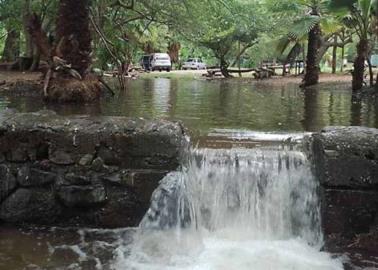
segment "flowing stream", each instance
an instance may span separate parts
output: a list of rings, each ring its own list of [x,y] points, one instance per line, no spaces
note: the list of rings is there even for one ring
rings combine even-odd
[[[320,251],[322,244],[322,236],[320,224],[320,213],[318,197],[318,185],[311,172],[311,166],[303,153],[292,148],[274,147],[264,147],[252,149],[217,150],[211,149],[193,150],[185,166],[178,172],[172,173],[165,177],[152,197],[150,208],[141,223],[132,244],[121,245],[117,249],[113,269],[151,270],[164,269],[232,270],[257,269],[320,269],[343,269],[341,260],[332,258],[329,254]]]

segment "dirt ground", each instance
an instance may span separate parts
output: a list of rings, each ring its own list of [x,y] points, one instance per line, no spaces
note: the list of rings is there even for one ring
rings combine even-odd
[[[26,80],[37,81],[41,79],[41,73],[37,72],[18,72],[0,71],[0,85],[11,84],[21,80]],[[182,77],[191,78],[200,78],[207,79],[201,75],[206,74],[206,71],[200,70],[189,71],[185,71],[179,70],[180,71],[164,72],[153,72],[146,74],[137,75],[137,77],[146,78],[154,78],[158,77],[171,78],[178,78]],[[244,80],[253,82],[257,82],[278,85],[283,85],[291,83],[296,83],[300,84],[302,80],[302,76],[275,76],[269,79],[257,80],[247,77],[236,77],[231,80]],[[320,75],[320,82],[351,82],[351,75],[335,74],[324,73]]]
[[[0,74],[0,84],[5,81],[7,83],[13,83],[22,80],[39,80],[41,76],[41,73],[37,72],[15,72],[1,71]]]

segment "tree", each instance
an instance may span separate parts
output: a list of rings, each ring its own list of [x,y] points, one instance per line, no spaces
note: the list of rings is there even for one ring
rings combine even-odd
[[[21,48],[21,31],[22,25],[18,18],[21,16],[21,7],[20,9],[21,1],[19,0],[0,0],[0,21],[1,25],[6,31],[6,36],[5,40],[4,49],[1,56],[2,61],[11,62],[15,61],[20,54]]]
[[[80,75],[84,77],[89,72],[89,68],[91,61],[91,38],[89,26],[89,0],[83,0],[79,1],[73,0],[61,0],[59,6],[56,31],[56,38],[58,42],[57,55],[72,65],[72,68],[79,72]]]
[[[75,1],[77,0],[59,0],[58,14],[56,22],[56,34],[54,43],[52,45],[43,28],[39,16],[35,15],[31,16],[28,28],[33,39],[39,50],[47,59],[49,63],[49,68],[45,74],[44,87],[44,95],[47,100],[62,102],[86,102],[96,100],[100,97],[101,89],[101,80],[95,77],[90,75],[91,53],[91,38],[89,26],[89,0]]]
[[[176,29],[182,36],[196,44],[212,50],[213,54],[219,61],[221,71],[224,77],[230,77],[228,70],[231,58],[237,50],[239,42],[242,47],[240,51],[244,52],[249,48],[256,44],[259,34],[267,29],[269,25],[264,13],[258,3],[253,1],[212,1],[208,0],[206,1],[187,1],[185,6],[184,13],[180,18],[184,18],[176,25]]]
[[[307,43],[306,68],[302,86],[310,86],[319,83],[320,61],[330,46],[341,47],[353,40],[351,38],[343,39],[340,43],[333,37],[341,35],[342,26],[329,11],[327,5],[328,1],[322,0],[296,0],[294,6],[298,15],[287,31],[290,32],[280,39],[278,47],[279,52],[283,54],[290,45],[293,44],[292,48],[295,48],[306,41]]]
[[[357,55],[354,62],[354,66],[352,84],[353,91],[357,91],[361,89],[363,85],[365,66],[365,61],[368,57],[369,47],[369,38],[371,33],[373,22],[373,8],[376,8],[377,2],[374,0],[331,0],[330,4],[330,8],[338,14],[343,20],[344,24],[348,27],[353,29],[359,38],[357,45]]]

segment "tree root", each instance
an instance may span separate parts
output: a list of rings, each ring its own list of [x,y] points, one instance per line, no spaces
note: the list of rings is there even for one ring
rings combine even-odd
[[[51,102],[66,103],[84,103],[93,102],[100,99],[102,92],[102,87],[100,81],[96,78],[89,78],[82,80],[75,79],[71,78],[58,78],[51,80],[48,96],[45,97],[46,100]]]

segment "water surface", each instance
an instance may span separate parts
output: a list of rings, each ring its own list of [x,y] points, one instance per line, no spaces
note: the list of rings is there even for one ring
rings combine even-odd
[[[265,176],[253,176],[260,171],[223,166],[214,169],[215,175],[207,171],[195,171],[194,178],[199,175],[204,179],[214,177],[224,184],[230,179],[237,181],[234,186],[242,188],[237,192],[248,190],[253,193],[243,195],[249,200],[244,201],[243,211],[254,207],[249,220],[243,219],[244,214],[230,217],[226,214],[229,207],[222,204],[222,192],[208,196],[218,202],[217,220],[210,229],[206,227],[201,233],[201,242],[193,241],[193,234],[189,234],[190,240],[186,249],[181,245],[165,251],[173,252],[169,262],[166,257],[159,257],[159,252],[163,252],[170,240],[176,239],[178,231],[159,237],[156,246],[146,246],[155,252],[154,256],[147,256],[142,252],[128,249],[135,246],[136,229],[105,230],[28,228],[24,229],[0,228],[0,269],[126,269],[134,263],[134,269],[249,269],[252,265],[257,269],[341,269],[340,261],[331,259],[330,255],[319,251],[320,245],[318,233],[319,226],[302,225],[301,230],[294,230],[293,225],[299,225],[292,220],[291,203],[293,188],[304,188],[301,196],[306,196],[300,205],[313,199],[314,186],[303,185],[302,177],[310,183],[312,179],[307,166],[288,170],[283,167],[278,171],[277,166],[285,166],[279,157],[280,152],[275,152],[275,162],[251,160],[257,164],[264,164],[275,170],[265,170]],[[218,148],[278,146],[282,141],[290,140],[304,132],[317,131],[328,125],[362,125],[378,128],[378,106],[375,100],[353,100],[348,83],[323,83],[316,88],[305,91],[294,84],[279,86],[267,83],[254,83],[236,80],[226,81],[208,81],[200,79],[174,79],[157,78],[128,81],[128,91],[117,92],[116,98],[107,98],[95,105],[47,105],[39,99],[16,96],[0,96],[0,110],[11,107],[25,113],[45,109],[54,110],[63,115],[81,114],[138,117],[149,119],[160,118],[182,121],[189,129],[193,138],[199,139],[200,146]],[[260,199],[261,192],[270,194],[264,199]],[[239,222],[235,224],[224,224],[234,219]],[[235,198],[223,191],[231,202]],[[155,259],[161,259],[162,264],[150,261]],[[308,235],[315,237],[317,241],[309,239]],[[311,211],[317,211],[316,206],[312,206]],[[307,219],[307,215],[295,214]],[[136,257],[129,258],[133,251]],[[201,181],[203,188],[208,184]],[[246,178],[256,181],[247,182]],[[307,233],[300,233],[302,229]]]
[[[39,99],[34,99],[23,97],[0,97],[0,108],[10,107],[26,112],[44,109],[51,109],[66,115],[75,114],[108,115],[134,117],[141,117],[149,119],[162,118],[173,120],[180,120],[195,134],[205,135],[214,129],[227,129],[282,132],[297,131],[317,131],[328,125],[360,125],[372,127],[378,127],[378,109],[377,102],[371,99],[360,101],[352,100],[350,88],[350,83],[335,82],[323,83],[316,87],[305,91],[299,88],[297,84],[288,84],[284,86],[279,86],[263,82],[254,82],[237,80],[225,81],[220,80],[208,81],[201,79],[176,78],[172,79],[161,78],[129,80],[127,91],[118,91],[115,98],[108,98],[95,105],[46,105]]]

